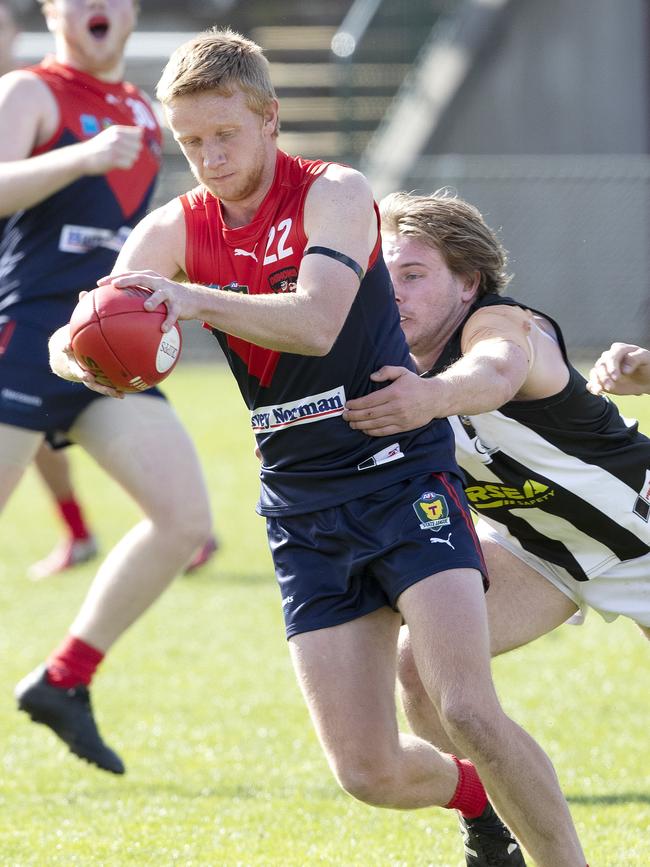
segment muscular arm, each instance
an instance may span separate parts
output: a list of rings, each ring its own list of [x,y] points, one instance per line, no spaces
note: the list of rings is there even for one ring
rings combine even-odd
[[[29,156],[36,147],[46,142],[55,132],[58,125],[58,110],[55,100],[44,83],[31,73],[18,71],[0,77],[0,129],[11,130],[11,135],[0,137],[0,217],[6,217],[18,211],[32,207],[86,174],[101,174],[113,168],[129,168],[137,158],[141,145],[142,131],[135,127],[113,126],[86,141],[59,148],[33,157]]]
[[[169,279],[170,274],[151,264],[146,265],[159,274],[139,271],[132,263],[136,260],[146,262],[146,256],[139,251],[131,257],[121,254],[116,265],[116,272],[125,264],[129,269],[112,282],[125,287],[134,281],[155,291],[145,305],[151,309],[163,302],[169,307],[166,329],[177,319],[200,319],[223,331],[269,349],[307,355],[325,355],[331,348],[345,321],[359,286],[359,278],[349,267],[325,256],[315,254],[304,257],[300,265],[296,293],[276,295],[249,295],[217,291],[193,284],[178,284]],[[356,171],[333,165],[312,186],[306,200],[304,223],[309,246],[324,246],[345,254],[365,268],[377,236],[377,229],[371,192],[365,179]]]
[[[462,414],[471,415],[490,411],[498,408],[518,395],[533,397],[527,390],[527,383],[535,374],[530,365],[531,350],[528,338],[529,316],[517,308],[499,306],[477,311],[464,326],[461,346],[464,355],[442,373],[430,378],[422,378],[404,368],[383,368],[371,377],[378,382],[392,382],[388,386],[362,398],[348,402],[344,417],[355,428],[376,436],[384,436],[419,427],[432,419]]]
[[[463,331],[461,346],[463,353],[462,357],[441,374],[423,382],[432,383],[437,390],[436,402],[442,411],[437,413],[437,417],[461,414],[473,415],[496,409],[515,397],[525,384],[529,373],[531,357],[531,350],[527,340],[527,326],[518,308],[500,308],[500,321],[498,321],[493,310],[478,311],[468,322]]]

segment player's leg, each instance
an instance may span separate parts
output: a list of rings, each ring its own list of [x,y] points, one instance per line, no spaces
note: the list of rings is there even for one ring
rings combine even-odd
[[[98,572],[71,629],[71,633],[104,652],[153,603],[210,534],[212,525],[208,495],[194,445],[167,401],[147,396],[133,396],[122,401],[95,400],[82,415],[71,432],[75,438],[142,508],[145,516],[109,553]]]
[[[86,562],[97,555],[97,544],[86,523],[82,509],[74,489],[69,460],[65,450],[52,448],[44,441],[36,454],[34,464],[39,474],[55,503],[60,517],[67,531],[66,536],[45,558],[29,568],[29,576],[35,579],[42,579],[58,573],[78,564]]]
[[[483,786],[472,764],[443,754],[419,738],[398,732],[395,703],[396,640],[401,619],[387,603],[394,595],[410,581],[405,569],[417,577],[432,564],[430,539],[422,533],[412,504],[430,477],[419,480],[403,482],[344,506],[290,519],[268,519],[269,540],[283,597],[283,610],[297,675],[332,769],[344,788],[357,798],[373,805],[400,808],[440,805],[459,811],[467,821],[481,820],[489,813],[489,828],[481,827],[481,849],[489,852],[490,862],[505,867],[522,867],[524,862],[515,840],[491,809]],[[483,867],[488,861],[468,855],[467,863]],[[479,562],[473,539],[474,559]]]
[[[458,781],[458,771],[452,758],[441,754],[427,743],[412,735],[398,733],[394,691],[395,673],[395,646],[401,618],[389,608],[383,607],[368,615],[337,626],[302,633],[292,637],[289,643],[294,668],[318,735],[331,768],[341,786],[357,799],[376,806],[399,808],[412,808],[447,804],[452,800]]]
[[[413,653],[419,674],[451,740],[471,759],[500,813],[520,837],[540,867],[584,867],[585,862],[569,812],[550,761],[534,740],[506,715],[501,707],[491,678],[488,625],[480,575],[477,571],[456,569],[439,573],[410,586],[400,595],[398,604],[410,631]]]
[[[448,804],[453,800],[460,773],[454,761],[413,735],[398,733],[395,699],[396,645],[401,618],[391,606],[377,570],[390,571],[388,562],[393,553],[402,566],[404,515],[413,514],[411,484],[406,482],[340,507],[322,509],[312,514],[267,520],[268,537],[283,601],[283,613],[296,674],[332,770],[343,787],[358,799],[381,806],[406,807]],[[487,799],[479,781],[463,793],[460,803],[452,806],[480,815]],[[389,509],[396,490],[406,489],[401,509]],[[426,560],[430,559],[430,548],[421,545]],[[387,552],[378,558],[379,549]]]
[[[501,545],[489,538],[482,538],[481,545],[491,584],[485,596],[489,628],[491,656],[495,656],[526,644],[562,624],[578,609],[575,603],[535,570]],[[462,754],[462,750],[451,742],[421,681],[414,661],[408,634],[408,627],[403,627],[400,636],[398,662],[399,687],[402,703],[410,726],[416,734],[441,748]]]
[[[25,471],[31,462],[43,439],[42,433],[11,425],[0,423],[0,512],[2,511]]]
[[[211,531],[209,504],[197,456],[190,439],[167,402],[153,397],[136,396],[120,401],[104,398],[93,401],[82,414],[71,433],[140,505],[146,517],[111,550],[98,572],[65,641],[52,653],[45,668],[39,667],[15,688],[19,707],[29,713],[33,720],[46,724],[66,742],[72,752],[103,769],[115,773],[124,773],[123,761],[102,741],[91,711],[87,687],[103,657],[116,639],[155,601]]]

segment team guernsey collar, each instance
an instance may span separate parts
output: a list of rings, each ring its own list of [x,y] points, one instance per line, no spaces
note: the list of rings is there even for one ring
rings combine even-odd
[[[125,81],[110,82],[104,81],[75,68],[59,62],[53,55],[49,55],[41,62],[40,66],[45,70],[59,76],[65,80],[78,83],[89,90],[101,95],[113,94],[120,97],[124,95]]]

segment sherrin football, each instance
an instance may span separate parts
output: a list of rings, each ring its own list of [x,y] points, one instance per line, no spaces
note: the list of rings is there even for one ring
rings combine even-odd
[[[153,311],[144,310],[144,302],[151,293],[149,289],[137,286],[120,289],[108,284],[96,288],[84,296],[75,307],[70,320],[70,336],[73,353],[80,366],[94,375],[100,384],[110,386],[122,392],[141,392],[161,382],[171,373],[179,359],[182,345],[181,331],[176,324],[167,332],[161,332],[161,326],[167,314],[166,306],[161,305]]]

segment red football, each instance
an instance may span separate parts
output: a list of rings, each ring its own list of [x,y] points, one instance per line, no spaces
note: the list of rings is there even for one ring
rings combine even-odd
[[[144,310],[144,302],[151,291],[138,285],[120,290],[109,284],[93,289],[79,301],[72,314],[70,322],[71,345],[76,359],[80,366],[94,375],[101,384],[108,385],[124,392],[140,392],[158,384],[170,374],[180,357],[182,341],[180,329],[176,324],[169,332],[161,332],[161,325],[166,316],[166,308],[163,304],[153,311]]]

